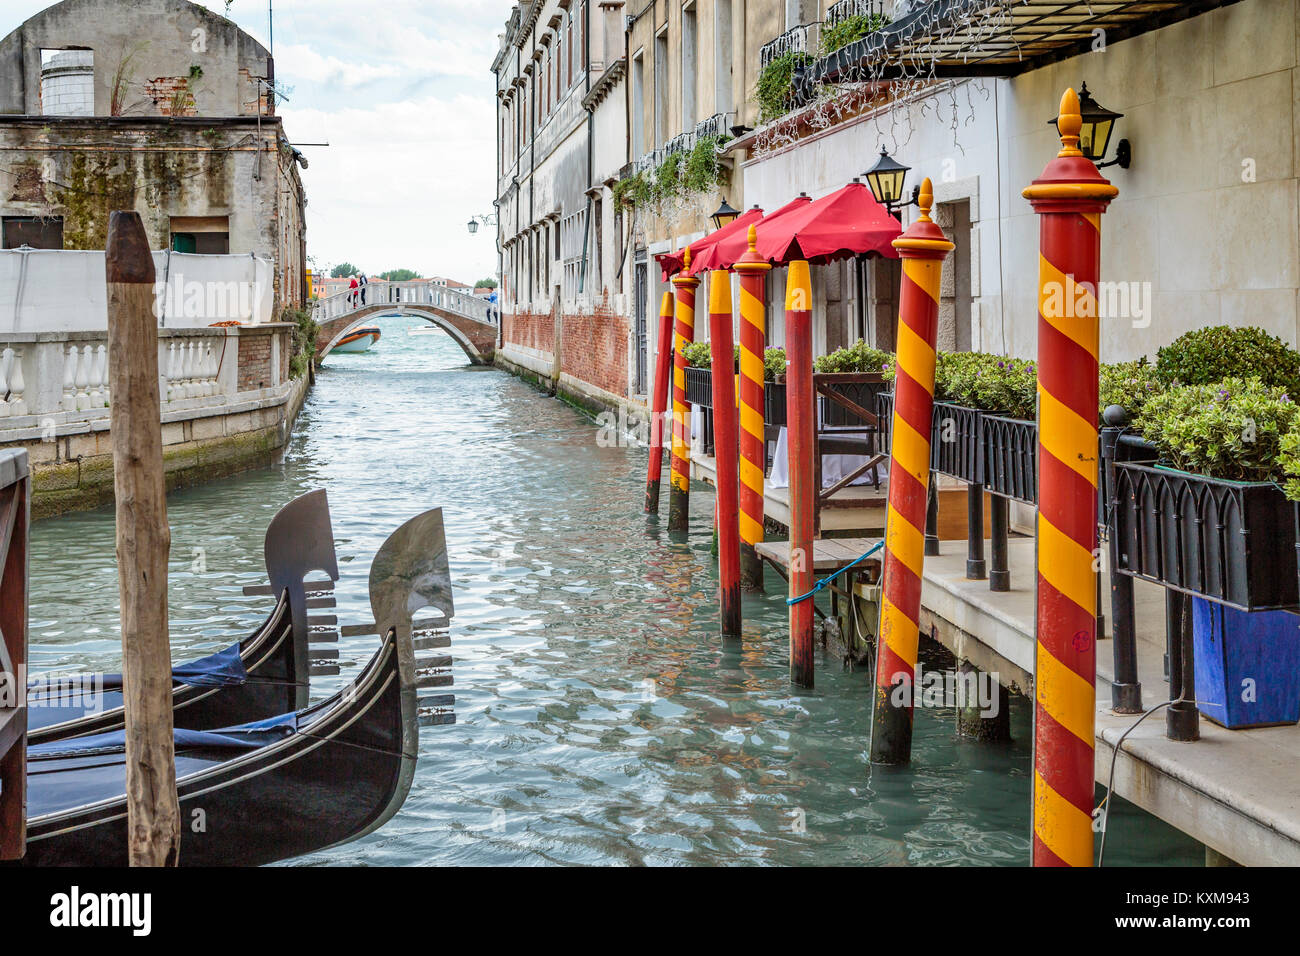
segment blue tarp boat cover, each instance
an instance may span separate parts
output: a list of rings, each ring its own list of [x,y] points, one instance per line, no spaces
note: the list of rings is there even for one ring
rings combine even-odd
[[[240,685],[246,681],[247,675],[240,651],[240,644],[236,643],[225,649],[202,659],[178,665],[172,671],[174,680],[181,684],[216,687]],[[29,682],[29,695],[42,696],[63,696],[70,678],[66,676],[51,676],[35,679]],[[120,691],[122,687],[122,674],[104,674],[97,688],[106,691]]]
[[[259,748],[293,735],[297,730],[297,713],[291,713],[238,726],[209,731],[198,731],[179,729],[174,730],[174,741],[176,749],[193,748],[233,750],[249,750]],[[116,731],[28,747],[28,757],[70,757],[89,752],[121,750],[125,748],[125,731]]]

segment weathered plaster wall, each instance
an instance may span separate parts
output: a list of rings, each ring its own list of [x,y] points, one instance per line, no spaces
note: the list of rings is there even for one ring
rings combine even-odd
[[[0,113],[40,115],[41,49],[84,48],[94,50],[95,115],[112,115],[116,103],[119,115],[197,115],[232,116],[274,112],[273,100],[257,82],[274,78],[269,52],[232,22],[187,0],[65,0],[37,14],[0,42]]]

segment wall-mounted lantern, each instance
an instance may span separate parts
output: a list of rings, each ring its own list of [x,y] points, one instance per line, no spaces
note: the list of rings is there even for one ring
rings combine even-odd
[[[880,157],[872,168],[863,174],[875,200],[896,217],[903,207],[917,204],[919,196],[919,187],[914,188],[910,200],[904,201],[902,197],[907,175],[911,168],[896,162],[882,146]]]
[[[1116,158],[1109,161],[1103,161],[1108,149],[1116,121],[1125,115],[1105,108],[1094,100],[1085,83],[1080,84],[1079,97],[1080,111],[1082,119],[1079,147],[1085,156],[1101,168],[1117,165],[1124,169],[1129,169],[1132,159],[1132,149],[1129,140],[1121,139],[1117,145]],[[1058,126],[1058,117],[1049,121],[1049,125]]]
[[[714,226],[715,230],[721,229],[735,220],[740,215],[739,210],[732,208],[724,197],[720,206],[711,216],[710,218]]]

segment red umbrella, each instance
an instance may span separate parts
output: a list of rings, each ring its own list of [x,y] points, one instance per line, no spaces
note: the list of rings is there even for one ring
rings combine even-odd
[[[813,262],[826,262],[845,257],[871,253],[898,258],[891,242],[903,232],[900,223],[874,199],[866,185],[856,181],[809,204],[772,224],[771,228],[758,227],[757,251],[762,257],[775,264],[784,264],[801,259]]]
[[[747,232],[748,225],[763,218],[763,210],[755,205],[727,225],[690,244],[692,263],[690,274],[697,274],[700,270],[697,266],[705,252],[718,242],[738,233],[743,237]],[[683,267],[685,248],[673,253],[661,253],[655,257],[662,269],[664,282],[681,271]]]
[[[699,269],[729,269],[748,251],[748,231],[747,227],[741,232],[727,237],[721,241],[714,244],[704,253],[697,256],[693,246],[692,252],[692,274]],[[755,224],[757,233],[760,239],[770,230],[779,229],[781,221],[794,213],[807,207],[812,201],[805,193],[778,209]]]

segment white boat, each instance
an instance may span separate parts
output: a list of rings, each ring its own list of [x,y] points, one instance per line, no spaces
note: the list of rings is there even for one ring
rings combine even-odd
[[[375,326],[363,326],[355,329],[340,340],[333,350],[337,352],[358,353],[367,351],[381,339],[381,330]]]

